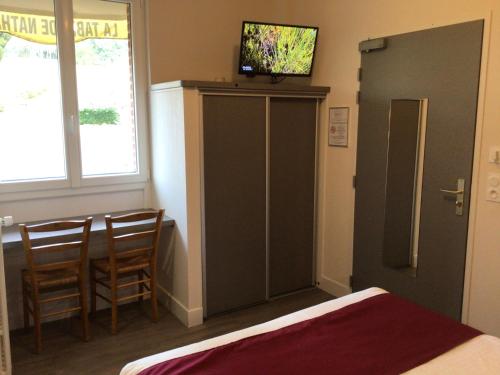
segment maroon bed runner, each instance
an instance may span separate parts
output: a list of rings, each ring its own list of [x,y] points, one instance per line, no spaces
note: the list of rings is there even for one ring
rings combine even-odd
[[[426,362],[482,333],[477,330],[425,309],[391,294],[380,294],[316,318],[291,325],[275,331],[254,336],[212,349],[163,362],[142,371],[139,375],[229,374],[233,375],[326,374],[399,374]]]

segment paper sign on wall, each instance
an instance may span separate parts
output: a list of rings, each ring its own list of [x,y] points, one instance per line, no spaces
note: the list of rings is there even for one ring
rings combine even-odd
[[[349,111],[349,107],[333,107],[329,109],[329,146],[333,146],[348,147],[348,133]]]

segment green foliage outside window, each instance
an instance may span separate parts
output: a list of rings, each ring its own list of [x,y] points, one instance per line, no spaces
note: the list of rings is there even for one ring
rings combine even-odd
[[[1,61],[3,56],[5,47],[10,39],[11,37],[9,34],[5,33],[0,33],[0,61]]]
[[[90,109],[87,108],[80,111],[79,114],[80,120],[80,124],[85,125],[97,125],[110,124],[114,125],[118,124],[119,120],[119,115],[114,108],[110,108]]]

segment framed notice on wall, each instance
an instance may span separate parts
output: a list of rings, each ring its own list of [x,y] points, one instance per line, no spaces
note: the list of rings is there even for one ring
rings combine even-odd
[[[349,113],[349,107],[333,107],[329,109],[329,128],[328,138],[329,146],[348,147],[348,135]]]

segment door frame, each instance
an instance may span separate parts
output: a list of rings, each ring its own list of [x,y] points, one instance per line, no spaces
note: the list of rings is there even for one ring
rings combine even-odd
[[[474,149],[472,164],[472,172],[468,230],[466,252],[462,308],[462,314],[461,321],[466,325],[469,321],[471,288],[472,276],[472,267],[475,249],[474,245],[476,229],[477,209],[479,197],[480,171],[480,165],[481,161],[484,120],[485,114],[486,90],[486,82],[488,74],[488,65],[491,33],[491,25],[492,13],[491,11],[483,15],[484,25],[483,34],[478,95]]]
[[[474,259],[475,246],[474,248],[476,227],[477,211],[479,196],[480,168],[482,149],[482,140],[485,112],[486,90],[486,82],[488,74],[488,62],[490,46],[492,11],[485,13],[480,13],[475,17],[469,17],[462,19],[457,19],[451,22],[433,24],[427,27],[399,32],[399,33],[380,37],[388,37],[410,32],[422,31],[445,26],[450,26],[462,23],[480,20],[484,21],[478,94],[474,147],[472,165],[472,172],[470,194],[470,199],[466,251],[461,322],[467,324],[469,320],[472,274],[472,266]],[[359,103],[357,106],[356,133],[357,133],[359,124]],[[353,164],[353,175],[356,175],[356,161]],[[352,257],[351,274],[354,264],[354,260]],[[361,52],[359,55],[359,65],[361,65]],[[379,37],[371,36],[370,39],[375,39]],[[357,148],[355,151],[355,158],[357,158]],[[359,90],[361,82],[358,82],[358,90]],[[353,255],[353,247],[350,254]],[[353,200],[353,210],[355,202]]]

